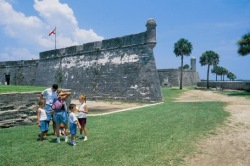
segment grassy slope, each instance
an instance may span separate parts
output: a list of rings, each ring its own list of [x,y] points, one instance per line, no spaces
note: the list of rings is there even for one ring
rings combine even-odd
[[[207,134],[217,126],[222,123],[229,114],[222,110],[226,103],[214,102],[192,103],[178,103],[172,102],[174,98],[181,94],[184,90],[172,89],[163,88],[165,103],[149,107],[108,115],[96,117],[88,117],[88,122],[89,140],[85,142],[78,140],[77,146],[73,147],[63,142],[57,145],[54,141],[55,136],[50,135],[46,141],[42,142],[36,142],[37,135],[40,131],[36,125],[10,128],[6,129],[1,129],[0,146],[0,165],[86,165],[176,165],[182,162],[185,155],[195,150],[193,146],[196,140]]]
[[[0,85],[0,93],[15,92],[22,92],[37,91],[41,91],[47,88],[48,87],[44,87],[28,86],[24,86],[8,85]]]

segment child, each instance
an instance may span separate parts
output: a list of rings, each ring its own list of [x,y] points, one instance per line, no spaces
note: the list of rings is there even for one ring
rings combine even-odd
[[[86,126],[87,120],[88,109],[86,103],[86,96],[82,95],[80,95],[79,98],[79,102],[81,103],[80,107],[78,111],[79,112],[78,116],[78,120],[81,126],[80,130],[80,134],[79,138],[83,138],[82,131],[83,129],[84,133],[84,140],[82,141],[87,141],[87,130]]]
[[[44,100],[40,100],[38,104],[39,104],[39,107],[37,111],[37,121],[39,128],[40,126],[41,134],[39,136],[41,137],[37,139],[39,140],[37,141],[43,141],[45,138],[46,133],[48,129],[48,125],[47,120],[46,110],[44,109],[45,105],[45,101]]]
[[[70,112],[69,117],[70,127],[69,125],[71,137],[71,142],[72,146],[76,146],[76,142],[75,139],[76,141],[77,126],[77,124],[80,129],[81,127],[78,121],[74,112],[76,111],[76,105],[74,104],[70,104],[69,107]]]

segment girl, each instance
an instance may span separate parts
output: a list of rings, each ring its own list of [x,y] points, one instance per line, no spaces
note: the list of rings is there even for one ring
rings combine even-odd
[[[37,139],[39,140],[37,141],[43,141],[45,139],[46,131],[48,130],[48,126],[47,119],[46,110],[44,109],[45,105],[45,101],[44,100],[41,100],[38,102],[39,106],[39,107],[37,111],[37,121],[39,128],[40,126],[41,134],[39,136],[41,137]]]
[[[78,115],[78,120],[81,126],[80,130],[80,134],[79,138],[83,139],[81,138],[83,138],[82,131],[84,131],[84,140],[82,141],[87,141],[87,130],[86,126],[87,120],[88,109],[86,103],[86,96],[82,95],[79,96],[80,107],[78,111],[79,112]]]

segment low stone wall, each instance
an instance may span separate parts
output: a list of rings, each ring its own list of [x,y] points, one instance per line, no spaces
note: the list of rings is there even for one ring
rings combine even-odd
[[[209,87],[212,88],[231,89],[234,90],[243,90],[250,91],[250,82],[238,81],[209,81]],[[207,82],[205,81],[201,81],[203,82],[198,82],[197,85],[199,87],[207,87]]]
[[[36,119],[38,106],[39,94],[42,92],[38,91],[40,92],[35,92],[15,93],[4,93],[0,94],[0,128],[6,128],[15,126],[19,125],[23,125],[32,124],[37,121]],[[66,102],[70,103],[71,99],[72,98],[68,98]],[[65,91],[72,91],[68,89],[66,89],[68,90],[62,89]]]
[[[36,116],[36,112],[38,108],[37,102],[38,100],[39,94],[42,92],[31,92],[29,93],[8,93],[0,94],[0,128],[4,128],[11,127],[18,125],[31,124],[34,120],[33,116]]]

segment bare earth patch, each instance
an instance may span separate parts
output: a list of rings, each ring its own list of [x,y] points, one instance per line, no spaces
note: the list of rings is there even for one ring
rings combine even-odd
[[[228,96],[209,91],[195,90],[190,90],[183,94],[177,101],[182,102],[190,102],[213,101],[218,101],[227,102],[228,104],[225,109],[232,114],[231,115],[224,126],[218,127],[216,135],[211,135],[203,140],[197,143],[197,145],[199,152],[192,154],[186,158],[184,165],[191,166],[250,166],[250,100],[245,99],[241,97],[236,97]]]
[[[103,101],[87,101],[87,105],[89,110],[89,116],[95,116],[104,115],[112,113],[124,111],[135,108],[140,107],[146,106],[146,104],[140,103],[129,103],[114,101],[115,102]],[[80,104],[78,100],[72,100],[71,103],[73,103],[77,105],[79,108]]]

